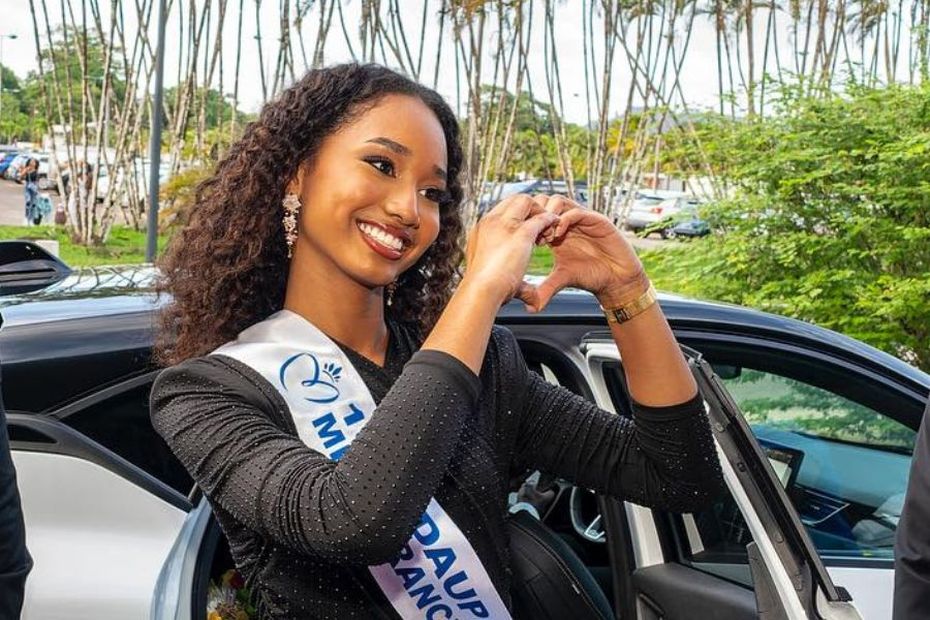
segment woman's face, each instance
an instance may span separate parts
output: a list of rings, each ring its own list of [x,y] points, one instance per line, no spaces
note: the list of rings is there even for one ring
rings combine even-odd
[[[447,150],[443,130],[435,114],[418,98],[401,95],[388,95],[350,123],[324,139],[313,161],[300,172],[288,191],[298,192],[302,204],[294,260],[318,269],[330,270],[331,277],[345,276],[369,288],[384,286],[394,280],[417,261],[438,236],[440,217],[439,201],[446,195]]]

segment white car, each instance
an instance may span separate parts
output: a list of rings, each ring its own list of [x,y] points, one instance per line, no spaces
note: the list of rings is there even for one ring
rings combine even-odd
[[[701,513],[678,515],[594,495],[565,481],[556,481],[557,497],[542,514],[543,523],[570,542],[578,558],[611,603],[616,617],[630,620],[715,618],[756,619],[764,608],[768,618],[885,619],[891,615],[893,577],[892,542],[909,473],[910,456],[930,386],[930,376],[864,344],[813,325],[737,307],[662,296],[660,301],[701,385],[729,493]],[[7,262],[0,264],[0,353],[13,456],[18,472],[29,546],[36,564],[29,578],[23,619],[184,620],[204,618],[210,584],[232,567],[230,553],[208,504],[149,423],[148,392],[157,371],[149,359],[157,299],[151,289],[153,268],[73,271],[22,241],[20,251],[0,252]],[[592,295],[563,290],[542,314],[528,314],[516,302],[503,307],[498,319],[515,333],[531,369],[619,415],[630,415],[620,356]]]
[[[666,229],[660,226],[664,223],[672,223],[675,217],[679,215],[685,210],[697,208],[701,203],[698,199],[686,195],[670,196],[640,191],[635,196],[625,223],[628,229],[638,232],[655,230],[664,238]]]

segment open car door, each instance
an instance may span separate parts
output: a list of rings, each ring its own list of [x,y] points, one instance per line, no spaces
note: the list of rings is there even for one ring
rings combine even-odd
[[[710,365],[695,350],[682,347],[704,399],[728,493],[702,512],[682,515],[647,508],[600,496],[600,514],[590,527],[604,529],[612,559],[617,617],[645,620],[706,618],[735,619],[746,618],[783,619],[820,618],[828,620],[861,618],[848,593],[833,583],[784,488],[792,473],[792,454],[773,448],[763,448],[754,437],[743,416]],[[585,342],[582,347],[596,400],[602,408],[626,416],[630,410],[620,355],[614,343],[599,339]]]

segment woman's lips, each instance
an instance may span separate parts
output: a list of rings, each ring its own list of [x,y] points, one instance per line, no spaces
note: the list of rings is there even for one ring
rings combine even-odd
[[[363,240],[378,254],[390,260],[398,260],[403,256],[404,250],[407,244],[401,237],[393,234],[383,227],[372,222],[359,221],[358,226]],[[399,244],[400,249],[396,249]]]

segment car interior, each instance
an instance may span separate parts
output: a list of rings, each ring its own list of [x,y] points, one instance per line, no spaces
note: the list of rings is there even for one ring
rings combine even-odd
[[[857,561],[860,565],[891,562],[898,517],[903,503],[916,428],[910,426],[920,419],[919,406],[905,407],[903,400],[882,383],[864,380],[852,382],[833,367],[817,361],[776,351],[746,350],[730,346],[706,347],[731,394],[743,407],[752,428],[790,498],[821,556],[829,562]],[[819,416],[788,418],[787,412],[806,412],[809,408],[820,412]],[[767,418],[759,418],[758,405],[767,406],[771,412]],[[753,395],[763,386],[767,402]]]
[[[662,563],[646,566],[637,566],[632,551],[623,554],[621,550],[633,548],[635,542],[628,537],[636,535],[631,529],[623,503],[613,498],[602,498],[599,506],[605,525],[619,536],[610,544],[620,549],[613,554],[620,559],[616,581],[620,586],[622,607],[628,617],[640,617],[649,620],[663,618],[722,617],[738,620],[759,617],[753,579],[749,564],[747,546],[755,543],[732,495],[726,493],[706,510],[688,514],[680,514],[654,509],[650,510],[662,549]],[[632,410],[621,364],[614,361],[603,366],[605,384],[615,410],[620,416],[632,417]]]

